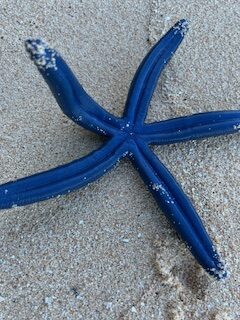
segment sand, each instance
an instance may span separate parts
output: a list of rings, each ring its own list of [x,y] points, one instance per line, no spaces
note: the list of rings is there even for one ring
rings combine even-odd
[[[168,223],[128,160],[121,161],[118,167],[93,184],[66,196],[37,204],[0,212],[0,319],[106,319],[227,320],[240,318],[239,237],[240,136],[237,134],[200,141],[154,148],[157,155],[170,168],[192,200],[232,274],[224,283],[213,280],[199,267]],[[87,154],[102,144],[101,139],[74,124],[62,114],[49,90],[25,51],[23,41],[30,36],[40,36],[61,52],[89,93],[108,110],[117,115],[122,113],[130,82],[139,63],[150,48],[168,28],[180,18],[188,18],[191,23],[189,32],[181,47],[163,74],[154,95],[147,121],[164,119],[192,113],[225,109],[240,109],[240,59],[239,50],[240,28],[239,1],[206,1],[158,0],[94,1],[13,1],[1,0],[0,13],[0,62],[1,66],[0,89],[0,183],[60,165]]]

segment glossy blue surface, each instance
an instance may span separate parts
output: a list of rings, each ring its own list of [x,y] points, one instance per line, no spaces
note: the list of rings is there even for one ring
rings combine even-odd
[[[114,166],[117,161],[123,157],[128,156],[139,172],[148,188],[165,214],[184,241],[193,255],[207,272],[218,279],[223,279],[226,275],[224,267],[199,217],[187,196],[166,167],[162,164],[149,147],[149,144],[167,144],[238,132],[240,125],[240,111],[221,111],[204,113],[146,124],[144,124],[151,98],[162,70],[170,59],[184,38],[188,26],[186,20],[181,20],[173,26],[163,38],[152,48],[139,67],[132,82],[127,99],[124,116],[120,119],[109,113],[96,103],[84,90],[70,69],[58,53],[49,47],[41,40],[26,40],[26,48],[51,90],[63,112],[76,123],[91,131],[109,138],[102,147],[83,158],[51,170],[11,182],[6,183],[0,186],[0,209],[6,209],[15,206],[21,206],[44,200],[67,193],[83,186],[97,179]]]

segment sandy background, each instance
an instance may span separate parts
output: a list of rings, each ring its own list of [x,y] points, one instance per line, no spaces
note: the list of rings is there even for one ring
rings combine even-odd
[[[230,279],[225,282],[217,282],[209,278],[197,265],[166,220],[129,162],[125,160],[115,169],[98,181],[81,190],[60,198],[21,208],[0,212],[0,319],[114,319],[219,320],[240,319],[239,306],[240,293],[239,288],[239,229],[240,143],[239,134],[201,141],[155,148],[156,153],[175,175],[193,201],[226,262],[231,273]],[[23,41],[30,36],[40,36],[61,52],[89,93],[108,110],[118,115],[122,113],[130,82],[140,61],[157,39],[179,18],[188,18],[191,22],[190,31],[178,52],[164,73],[154,95],[149,116],[149,121],[209,110],[240,109],[240,56],[239,51],[240,29],[240,1],[211,0],[189,1],[176,0],[76,1],[13,1],[0,0],[0,63],[1,67],[0,88],[0,183],[63,164],[86,154],[102,144],[99,138],[74,124],[62,114],[49,90],[25,51]]]

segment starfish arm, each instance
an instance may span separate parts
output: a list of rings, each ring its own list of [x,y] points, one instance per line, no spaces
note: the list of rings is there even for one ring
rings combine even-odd
[[[156,86],[159,77],[162,71],[173,55],[182,41],[187,30],[187,26],[188,24],[186,20],[180,20],[168,31],[150,51],[140,65],[135,75],[131,84],[126,104],[125,115],[127,119],[134,126],[141,126],[145,119],[150,101]]]
[[[143,179],[159,205],[176,230],[180,235],[194,256],[202,266],[209,274],[215,276],[218,280],[226,276],[223,265],[198,215],[192,205],[190,201],[172,175],[153,153],[144,142],[139,141],[133,152],[133,161],[136,167],[138,168]]]
[[[147,142],[153,144],[167,144],[199,139],[215,136],[230,134],[238,132],[240,129],[240,111],[236,110],[231,111],[218,111],[195,114],[194,115],[181,117],[144,125],[142,131],[142,135]]]
[[[47,44],[39,39],[34,40],[26,40],[26,48],[39,71],[50,88],[61,109],[69,118],[78,124],[90,130],[101,134],[112,135],[116,132],[116,128],[120,128],[122,120],[110,114],[95,102],[86,92],[80,84],[69,67],[59,54],[53,49],[49,48]]]
[[[6,209],[15,206],[21,206],[44,200],[68,193],[93,181],[100,177],[114,165],[123,154],[123,145],[124,137],[114,137],[99,149],[80,159],[59,167],[21,179],[11,182],[6,183],[0,186],[0,209]]]

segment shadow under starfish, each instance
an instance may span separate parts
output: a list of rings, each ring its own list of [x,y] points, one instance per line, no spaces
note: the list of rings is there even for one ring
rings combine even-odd
[[[57,52],[49,47],[40,39],[26,41],[26,48],[51,90],[63,112],[77,124],[98,134],[106,136],[110,139],[99,149],[80,159],[54,169],[11,182],[6,183],[0,186],[0,208],[5,209],[17,206],[21,206],[44,200],[67,193],[83,186],[97,179],[114,166],[117,161],[127,155],[139,172],[148,188],[165,214],[197,260],[208,273],[218,279],[223,279],[227,275],[224,267],[199,217],[190,201],[169,171],[159,160],[148,146],[152,144],[167,144],[238,132],[240,127],[240,111],[220,111],[203,113],[146,124],[144,123],[149,105],[160,74],[182,41],[188,28],[187,20],[179,20],[151,50],[141,63],[135,75],[130,88],[123,117],[119,118],[109,113],[96,103],[83,89],[68,66]]]

